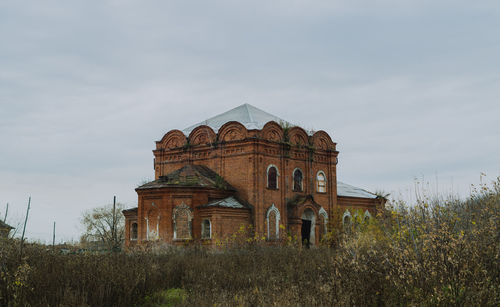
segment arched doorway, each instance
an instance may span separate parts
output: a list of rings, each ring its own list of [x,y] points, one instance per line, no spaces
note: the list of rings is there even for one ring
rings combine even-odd
[[[308,248],[315,243],[315,222],[316,218],[313,210],[309,208],[305,209],[301,217],[302,221],[301,231],[301,235],[302,245],[307,247]]]

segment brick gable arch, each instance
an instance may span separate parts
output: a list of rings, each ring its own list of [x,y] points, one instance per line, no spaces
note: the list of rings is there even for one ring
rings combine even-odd
[[[217,136],[211,127],[205,125],[201,125],[192,130],[188,137],[189,143],[189,144],[194,146],[199,145],[205,145],[215,143]]]
[[[291,128],[290,128],[288,132],[288,139],[289,141],[292,145],[307,146],[309,145],[309,137],[306,131],[300,127],[296,126]]]
[[[312,137],[312,144],[316,149],[327,150],[333,150],[335,146],[335,144],[332,140],[328,133],[322,130],[315,132]]]
[[[274,121],[270,121],[265,124],[260,134],[260,137],[266,140],[272,141],[275,142],[279,142],[283,141],[284,137],[284,133],[283,129],[279,124]]]
[[[230,121],[225,124],[219,129],[218,134],[218,141],[221,142],[228,142],[242,140],[246,139],[247,137],[248,132],[246,128],[241,123],[234,121]]]
[[[158,149],[164,148],[165,149],[169,149],[178,148],[186,145],[187,143],[187,139],[183,132],[179,130],[174,129],[165,134],[161,140],[156,142],[157,148]]]

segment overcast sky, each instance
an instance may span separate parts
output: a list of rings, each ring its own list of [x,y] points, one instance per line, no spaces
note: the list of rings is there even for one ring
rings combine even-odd
[[[404,199],[412,196],[415,177],[439,192],[467,195],[471,183],[478,183],[481,172],[487,173],[486,182],[500,175],[500,1],[421,0],[269,1],[16,1],[0,0],[0,217],[4,215],[5,203],[10,203],[8,222],[15,226],[22,221],[28,198],[32,195],[32,208],[26,233],[30,240],[51,241],[52,222],[57,222],[57,241],[78,240],[82,230],[79,225],[82,211],[112,202],[113,194],[129,208],[137,204],[136,186],[143,180],[153,178],[153,143],[171,129],[181,129],[244,103],[248,103],[305,128],[327,131],[339,145],[338,180],[373,191],[382,190]]]

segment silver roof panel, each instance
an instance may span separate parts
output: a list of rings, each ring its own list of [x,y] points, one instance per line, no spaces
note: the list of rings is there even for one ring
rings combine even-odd
[[[183,130],[183,132],[187,137],[193,129],[201,125],[206,125],[212,128],[216,134],[225,123],[232,121],[236,121],[244,125],[248,129],[262,129],[267,122],[274,121],[278,123],[288,123],[291,127],[293,125],[278,117],[264,111],[249,104],[244,104],[235,108],[191,126]]]
[[[373,199],[377,198],[377,195],[357,187],[352,186],[339,181],[337,181],[337,194],[338,196],[351,197],[368,198]]]

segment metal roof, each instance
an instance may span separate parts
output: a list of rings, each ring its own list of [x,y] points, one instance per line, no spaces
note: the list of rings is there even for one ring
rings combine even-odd
[[[214,201],[204,205],[203,205],[199,207],[217,207],[234,208],[239,209],[248,208],[248,207],[241,203],[235,198],[232,196],[220,200]]]
[[[368,198],[373,199],[377,198],[377,195],[357,187],[343,183],[344,182],[337,181],[337,195],[340,196],[349,197]]]
[[[184,135],[189,135],[193,129],[201,125],[206,125],[212,128],[216,134],[225,123],[232,121],[236,121],[244,125],[248,129],[262,129],[267,122],[272,121],[279,123],[286,123],[293,127],[293,125],[278,117],[246,103],[235,108],[205,120],[189,127],[183,130]]]

